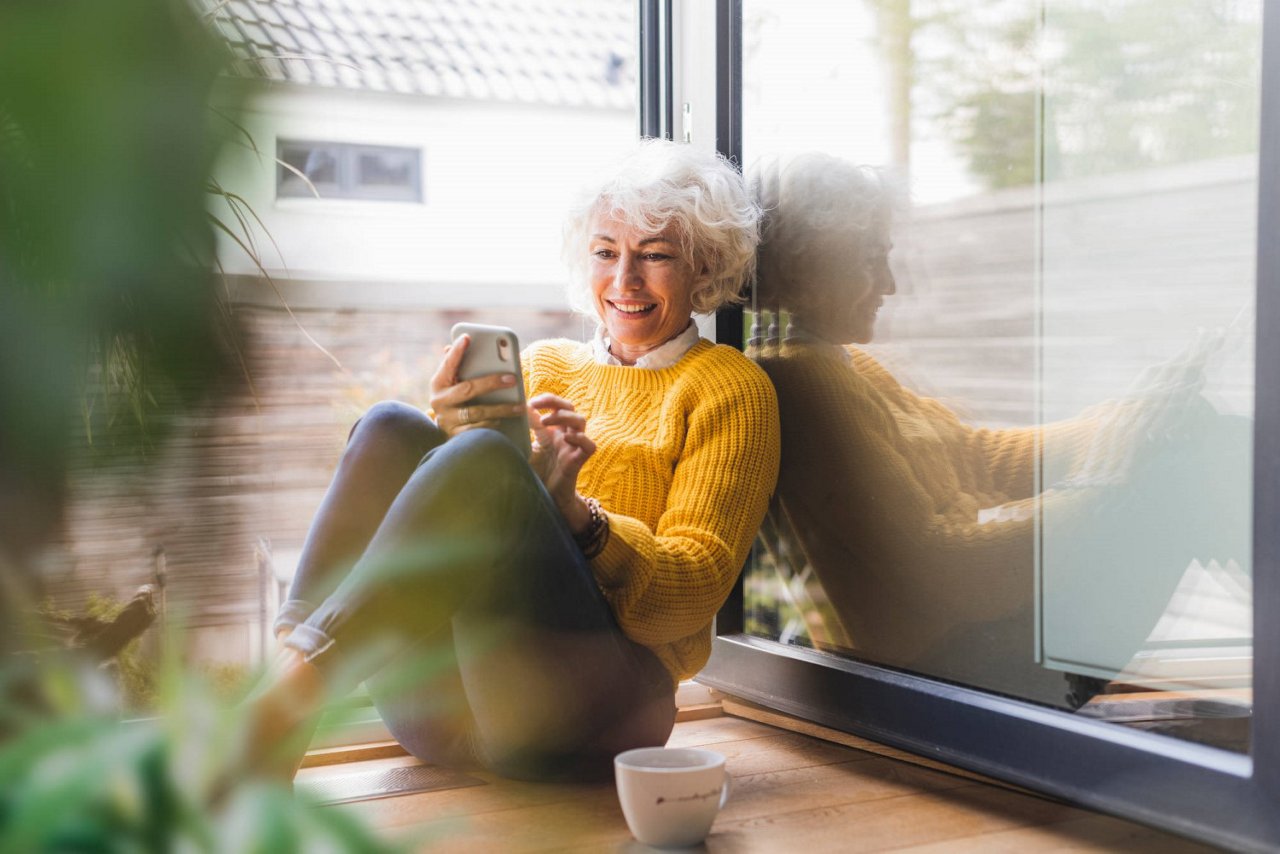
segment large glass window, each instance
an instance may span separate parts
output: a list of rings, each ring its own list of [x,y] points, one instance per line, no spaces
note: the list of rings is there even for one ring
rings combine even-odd
[[[273,652],[271,622],[352,424],[372,403],[388,398],[428,407],[428,385],[454,322],[469,321],[510,325],[525,345],[541,338],[589,335],[594,325],[568,309],[560,254],[562,217],[582,181],[636,140],[636,15],[633,0],[511,1],[499,13],[439,18],[448,3],[373,3],[335,30],[318,9],[260,0],[200,0],[201,11],[239,61],[229,65],[208,119],[229,137],[214,173],[218,190],[210,211],[223,225],[216,261],[227,308],[245,335],[236,345],[244,383],[217,408],[189,415],[173,441],[111,479],[85,467],[75,477],[63,547],[49,556],[46,575],[51,608],[72,617],[113,612],[149,584],[157,621],[122,663],[130,714],[150,706],[163,637],[180,644],[186,661],[231,689]],[[319,199],[428,202],[424,204],[311,203]]]
[[[843,5],[799,0],[743,0],[742,133],[745,166],[769,212],[759,283],[748,319],[748,350],[775,380],[783,417],[783,468],[779,489],[744,583],[746,632],[1237,752],[1249,751],[1252,701],[1252,555],[1255,276],[1262,3],[1258,0],[1006,0],[868,0]]]

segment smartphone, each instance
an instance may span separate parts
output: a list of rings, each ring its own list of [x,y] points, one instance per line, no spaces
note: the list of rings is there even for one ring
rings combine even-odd
[[[456,323],[451,330],[451,338],[455,341],[464,334],[469,335],[470,341],[458,370],[458,380],[464,380],[497,373],[515,374],[516,384],[474,398],[468,402],[478,404],[525,403],[525,396],[520,361],[518,339],[514,331],[505,327],[468,323]],[[530,430],[527,413],[523,412],[519,415],[501,419],[499,429],[528,457],[531,452]]]

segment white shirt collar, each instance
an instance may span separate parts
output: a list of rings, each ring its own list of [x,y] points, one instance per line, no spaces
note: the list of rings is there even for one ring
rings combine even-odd
[[[637,359],[633,366],[638,368],[660,369],[672,366],[700,340],[698,328],[691,320],[683,332]],[[590,344],[593,359],[599,364],[621,366],[622,362],[612,355],[609,349],[610,344],[604,325],[598,325]]]

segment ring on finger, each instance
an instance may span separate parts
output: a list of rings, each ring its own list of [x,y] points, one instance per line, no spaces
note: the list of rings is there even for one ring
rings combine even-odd
[[[469,407],[461,407],[458,411],[459,424],[467,424],[471,422],[472,414]]]

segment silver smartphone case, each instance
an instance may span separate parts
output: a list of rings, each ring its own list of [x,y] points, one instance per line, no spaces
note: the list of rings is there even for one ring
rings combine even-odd
[[[451,339],[455,340],[466,333],[471,340],[458,371],[459,381],[497,373],[510,373],[516,375],[517,381],[513,386],[478,396],[468,402],[481,405],[505,403],[525,403],[525,398],[519,352],[519,341],[514,331],[506,327],[469,323],[458,323],[451,328]],[[500,420],[499,429],[527,456],[532,452],[527,414]]]

